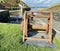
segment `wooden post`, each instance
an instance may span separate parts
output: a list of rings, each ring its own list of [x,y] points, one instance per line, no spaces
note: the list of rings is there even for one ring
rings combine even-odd
[[[48,24],[47,22],[48,25],[46,31],[47,35],[49,32],[49,24],[50,16],[48,19]]]
[[[50,14],[49,25],[49,43],[52,44],[52,19],[53,15],[52,17],[52,11]]]
[[[33,17],[31,17],[32,22],[33,21]],[[33,16],[33,11],[32,14]]]
[[[28,35],[27,36],[28,32],[28,21],[27,12],[25,10],[24,17],[24,21],[23,25],[24,23],[23,32],[23,43],[24,41],[24,37],[27,37]]]

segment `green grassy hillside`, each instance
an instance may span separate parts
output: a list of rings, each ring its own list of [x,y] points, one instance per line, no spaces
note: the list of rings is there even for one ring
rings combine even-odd
[[[46,9],[49,10],[50,10],[54,12],[60,12],[60,3],[57,4],[52,6]]]
[[[53,12],[60,12],[60,3],[58,3],[54,5],[47,8],[39,9],[40,10],[44,10],[42,11],[46,10],[49,10]]]

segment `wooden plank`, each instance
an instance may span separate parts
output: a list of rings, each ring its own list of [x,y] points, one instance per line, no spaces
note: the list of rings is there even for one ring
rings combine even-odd
[[[27,26],[28,22],[27,12],[25,11],[24,15],[24,19],[23,23],[24,27],[23,25],[23,43],[25,39],[24,38],[26,36],[28,36],[28,24]]]
[[[48,18],[48,24],[47,22],[48,26],[46,30],[47,35],[49,31],[49,24],[50,18]]]
[[[38,38],[28,37],[24,37],[24,39],[36,40],[43,40],[48,41],[49,39],[48,38],[44,39],[42,38]]]
[[[28,19],[26,19],[26,22],[25,27],[26,25],[25,29],[26,33],[25,31],[26,36],[28,36]]]
[[[30,17],[34,17],[41,18],[49,18],[50,16],[49,15],[47,16],[41,14],[35,15],[29,14]]]
[[[32,25],[32,29],[47,29],[47,25],[43,26],[44,25]]]
[[[50,14],[51,11],[40,11],[42,10],[38,11],[38,12],[43,13]]]
[[[25,22],[26,12],[24,13],[24,17],[23,26],[24,24],[23,29],[23,41],[24,43],[24,38],[26,34],[25,33]]]
[[[27,16],[27,12],[25,12],[24,15],[24,24],[23,31],[23,35],[27,36],[27,24],[28,20]]]
[[[28,15],[27,15],[26,15],[25,19],[26,23],[25,21],[25,27],[26,25],[25,29],[26,33],[25,31],[26,36],[28,36]],[[27,12],[25,13],[27,14]]]
[[[49,26],[49,42],[51,45],[52,41],[52,20],[53,16],[52,15],[52,11],[50,14]]]
[[[50,14],[51,11],[26,11],[29,13],[33,13],[31,12],[36,13],[43,13]]]

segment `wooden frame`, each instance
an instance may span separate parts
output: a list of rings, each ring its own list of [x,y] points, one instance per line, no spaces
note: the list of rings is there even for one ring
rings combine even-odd
[[[45,40],[49,42],[49,44],[52,44],[52,19],[53,15],[52,17],[52,12],[48,12],[42,11],[41,12],[49,14],[47,15],[49,16],[45,16],[41,14],[40,14],[36,16],[36,15],[33,14],[36,13],[41,13],[39,12],[30,12],[30,13],[26,11],[24,13],[24,18],[22,24],[23,37],[23,43],[26,39],[37,40]],[[34,38],[28,37],[28,30],[29,32],[28,28],[29,29],[28,25],[29,21],[28,20],[30,16],[32,19],[32,21],[34,17],[41,18],[48,18],[48,24],[44,26],[43,24],[43,26],[39,25],[34,25],[33,23],[32,28],[33,29],[45,29],[48,34],[48,37],[50,37],[46,39],[40,38]]]

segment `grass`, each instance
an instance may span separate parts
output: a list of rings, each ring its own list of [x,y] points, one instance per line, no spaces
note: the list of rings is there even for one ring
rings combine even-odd
[[[28,45],[24,45],[22,42],[22,33],[20,29],[20,25],[16,24],[0,24],[0,51],[60,51],[59,47],[60,49],[60,42],[56,39],[54,39],[55,45],[56,43],[57,48],[55,49],[44,47],[45,48],[41,47],[37,47]]]

